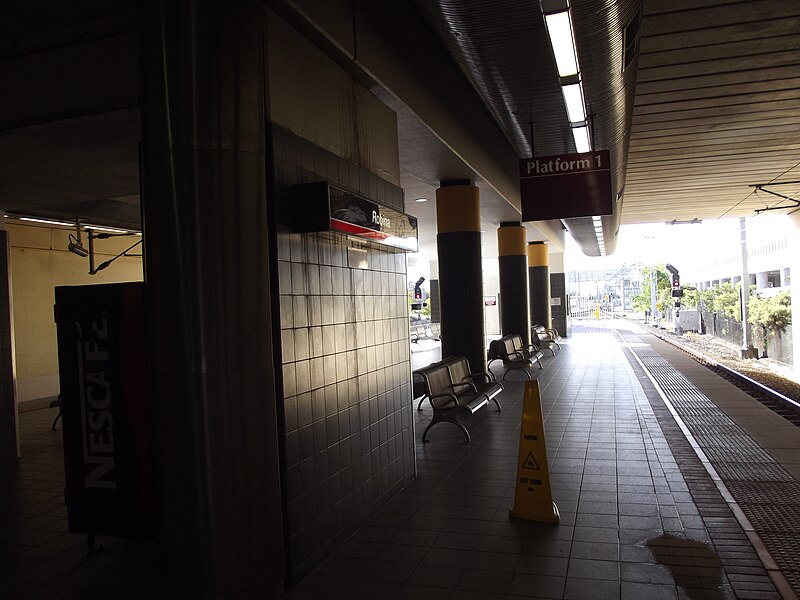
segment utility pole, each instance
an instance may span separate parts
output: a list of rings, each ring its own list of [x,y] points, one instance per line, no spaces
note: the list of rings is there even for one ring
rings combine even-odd
[[[654,322],[655,322],[657,311],[657,302],[656,269],[655,265],[651,265],[650,270],[650,278],[651,300],[651,315]]]
[[[751,344],[748,335],[747,323],[748,321],[748,304],[750,292],[749,287],[749,277],[747,259],[747,244],[746,219],[741,216],[740,223],[741,262],[742,267],[740,297],[742,321],[742,345],[741,354],[742,358],[750,357],[750,348]]]

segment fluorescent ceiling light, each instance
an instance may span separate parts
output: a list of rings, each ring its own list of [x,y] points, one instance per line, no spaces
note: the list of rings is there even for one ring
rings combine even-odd
[[[92,225],[88,224],[84,224],[81,226],[85,229],[90,229],[94,231],[99,231],[113,233],[122,233],[126,234],[133,233],[132,231],[123,229]]]
[[[73,227],[75,226],[75,223],[66,222],[54,220],[38,218],[30,217],[16,217],[20,220],[40,223],[54,225]],[[7,218],[16,218],[12,215],[6,215]]]
[[[582,126],[580,127],[573,127],[572,132],[577,152],[582,153],[591,151],[591,147],[588,128],[587,126]]]
[[[570,123],[584,123],[586,120],[586,114],[581,81],[576,83],[562,86],[562,91]]]
[[[417,198],[416,197],[415,202],[426,202],[429,200],[426,198]]]
[[[566,77],[578,74],[578,67],[570,11],[566,10],[561,12],[545,15],[545,21],[555,58],[559,76]]]

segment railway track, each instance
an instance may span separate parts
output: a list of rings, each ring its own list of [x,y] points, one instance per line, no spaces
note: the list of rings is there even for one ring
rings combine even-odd
[[[737,387],[796,426],[800,427],[800,402],[786,396],[751,378],[721,363],[652,330],[648,328],[648,332],[686,353],[694,359]]]

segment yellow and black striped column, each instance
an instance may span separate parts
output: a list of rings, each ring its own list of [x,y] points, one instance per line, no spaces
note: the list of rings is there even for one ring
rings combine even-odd
[[[566,290],[566,278],[564,266],[564,256],[563,252],[549,254],[550,288],[550,293],[551,299],[550,304],[552,327],[558,330],[562,337],[568,336],[567,325],[567,306],[568,300]]]
[[[438,232],[437,239],[439,266],[439,287],[441,322],[442,356],[463,355],[467,357],[472,371],[484,371],[486,367],[486,356],[484,332],[483,295],[479,189],[468,181],[459,181],[450,183],[442,182],[442,186],[436,191]]]
[[[514,334],[520,334],[525,342],[529,343],[530,326],[529,315],[528,288],[528,274],[526,252],[526,228],[519,222],[502,222],[497,230],[498,242],[499,284],[500,300],[499,304],[501,332],[503,335]]]
[[[529,242],[527,249],[530,311],[530,320],[533,325],[540,324],[551,328],[550,292],[550,283],[548,253],[548,248],[545,242],[541,241]]]

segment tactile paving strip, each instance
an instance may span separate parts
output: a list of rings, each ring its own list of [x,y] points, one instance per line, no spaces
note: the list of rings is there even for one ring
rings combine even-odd
[[[781,567],[782,572],[790,585],[795,592],[800,589],[800,566],[798,566],[798,555],[800,547],[800,534],[794,533],[766,532],[759,532],[759,535],[778,566]]]
[[[736,481],[769,482],[784,482],[788,483],[794,481],[791,475],[780,465],[774,462],[760,462],[756,463],[750,462],[714,462],[712,461],[717,472],[723,481],[731,480]]]
[[[771,458],[766,452],[760,449],[744,448],[731,448],[732,444],[723,447],[709,445],[703,445],[703,450],[708,458],[713,461],[720,461],[733,460],[741,462],[749,462],[756,463],[769,461]],[[702,441],[698,440],[701,445]]]
[[[725,483],[733,496],[741,504],[747,504],[751,503],[760,504],[796,504],[800,505],[800,483],[794,482],[787,483],[783,482],[771,482],[765,486],[761,486],[753,482],[730,481]]]
[[[798,538],[800,542],[800,505],[745,504],[741,505],[743,511],[751,522],[755,521],[759,522],[770,523],[773,527],[773,532],[779,534],[796,534],[790,537]],[[800,552],[800,546],[795,546],[795,553]]]
[[[754,527],[795,593],[800,594],[800,522],[800,486],[784,468],[776,462],[731,419],[672,365],[651,347],[631,343],[630,350],[636,354],[655,380],[708,458],[724,483]],[[627,342],[642,341],[634,334],[619,332]]]

